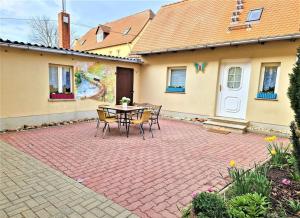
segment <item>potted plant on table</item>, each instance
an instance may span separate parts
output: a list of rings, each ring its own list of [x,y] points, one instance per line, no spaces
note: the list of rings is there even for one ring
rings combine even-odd
[[[126,97],[122,97],[122,100],[121,98],[120,102],[123,107],[127,107],[131,100],[131,99]]]

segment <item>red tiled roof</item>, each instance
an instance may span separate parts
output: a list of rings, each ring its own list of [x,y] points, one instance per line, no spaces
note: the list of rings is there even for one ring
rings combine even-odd
[[[167,5],[162,7],[136,44],[133,49],[133,53],[147,53],[158,51],[162,52],[176,48],[184,48],[205,45],[215,43],[221,43],[248,40],[269,37],[291,35],[295,34],[299,37],[300,19],[300,0],[243,0],[243,9],[240,11],[239,20],[236,28],[236,24],[231,23],[231,19],[233,12],[237,7],[237,0],[185,0],[183,1]],[[249,29],[247,20],[248,12],[252,9],[263,8],[261,19],[251,23]]]
[[[143,29],[149,20],[154,17],[154,13],[150,10],[147,10],[142,12],[122,18],[118,20],[106,23],[100,26],[101,29],[105,31],[109,31],[109,35],[101,42],[97,42],[96,37],[96,33],[98,29],[98,26],[91,29],[84,35],[79,39],[77,44],[74,47],[74,49],[79,50],[90,50],[118,45],[132,42],[136,37]],[[126,28],[130,28],[129,33],[125,35],[121,33],[123,33]],[[80,43],[85,42],[82,44]]]

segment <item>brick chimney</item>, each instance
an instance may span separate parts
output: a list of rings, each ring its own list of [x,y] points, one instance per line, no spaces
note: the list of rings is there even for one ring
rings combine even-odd
[[[58,25],[59,43],[59,47],[61,48],[70,49],[70,15],[64,11],[63,11],[58,14]]]

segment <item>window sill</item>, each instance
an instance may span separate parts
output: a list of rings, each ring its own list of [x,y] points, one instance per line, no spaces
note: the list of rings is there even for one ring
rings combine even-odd
[[[165,91],[165,93],[169,93],[180,94],[186,94],[186,92],[178,92],[170,91],[172,92]]]
[[[255,98],[255,100],[259,100],[270,101],[278,101],[278,98],[274,99],[262,98]]]
[[[49,97],[48,102],[59,102],[72,101],[76,101],[76,99],[50,99]]]

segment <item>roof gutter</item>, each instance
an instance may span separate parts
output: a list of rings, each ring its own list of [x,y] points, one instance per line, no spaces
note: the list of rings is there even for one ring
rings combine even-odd
[[[52,53],[56,54],[71,55],[81,57],[85,57],[99,59],[104,60],[117,61],[129,63],[135,63],[140,64],[143,62],[139,59],[131,59],[106,56],[88,53],[80,52],[78,51],[64,50],[52,48],[41,47],[30,45],[25,45],[12,43],[6,42],[0,42],[0,46],[14,48],[28,50],[42,52]]]
[[[153,54],[164,53],[182,51],[199,50],[197,49],[214,48],[219,47],[234,46],[241,45],[254,44],[268,42],[273,41],[292,40],[299,39],[300,37],[300,33],[296,33],[298,34],[287,35],[281,36],[267,37],[255,39],[232,41],[217,43],[199,45],[189,46],[176,48],[172,48],[161,50],[143,51],[137,52],[133,52],[133,54],[138,55],[148,55]]]

